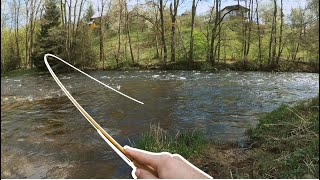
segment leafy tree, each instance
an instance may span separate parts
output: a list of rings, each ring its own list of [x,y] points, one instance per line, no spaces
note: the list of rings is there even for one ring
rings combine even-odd
[[[84,19],[86,22],[89,22],[91,18],[94,14],[94,11],[93,6],[94,5],[90,4],[85,14]]]
[[[35,48],[33,54],[32,53],[33,63],[37,69],[43,70],[45,69],[45,65],[43,61],[43,58],[46,53],[51,53],[59,56],[62,55],[64,38],[62,29],[59,27],[60,23],[59,19],[60,17],[60,12],[55,0],[47,0],[45,4],[45,13],[42,19],[41,20],[41,29],[39,34],[38,35],[37,40],[35,44]]]
[[[9,42],[7,52],[5,53],[3,59],[4,57],[5,61],[3,65],[3,69],[1,70],[8,71],[16,70],[19,65],[21,59],[16,52],[15,45],[13,40],[12,38]]]
[[[98,52],[96,46],[98,44],[98,40],[94,33],[94,29],[88,25],[90,24],[86,23],[89,22],[91,17],[94,15],[94,11],[92,6],[90,3],[90,5],[86,11],[85,15],[80,23],[80,24],[79,28],[77,32],[77,36],[75,37],[74,46],[74,52],[73,57],[75,60],[75,65],[82,68],[83,69],[86,67],[91,66],[97,63],[98,55],[97,57]]]

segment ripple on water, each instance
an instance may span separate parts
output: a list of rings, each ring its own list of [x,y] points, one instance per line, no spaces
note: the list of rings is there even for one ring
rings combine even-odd
[[[161,76],[159,75],[152,75],[152,78],[159,78]]]
[[[64,80],[71,79],[71,77],[66,76],[62,76],[64,77],[59,78]]]

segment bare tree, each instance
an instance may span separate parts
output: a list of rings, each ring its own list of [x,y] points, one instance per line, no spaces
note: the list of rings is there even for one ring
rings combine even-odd
[[[119,11],[118,27],[118,44],[116,56],[116,62],[118,68],[120,57],[121,41],[121,25],[123,16],[122,14],[123,8],[123,4],[122,0],[120,0],[118,1]]]
[[[196,15],[196,12],[198,4],[200,0],[192,0],[192,4],[191,17],[191,28],[190,35],[189,56],[189,67],[193,61],[193,43],[194,39],[193,35],[194,23],[194,19]]]
[[[276,59],[276,64],[280,63],[279,62],[280,57],[282,53],[283,47],[282,41],[283,31],[283,15],[284,17],[283,10],[283,0],[280,0],[280,17],[281,15],[280,22],[280,30],[279,34],[280,32],[279,38],[278,53]]]
[[[249,0],[249,6],[248,10],[249,8],[248,15],[248,20],[249,21],[245,22],[245,28],[246,26],[245,31],[246,29],[247,33],[245,33],[245,42],[244,40],[245,45],[244,52],[243,51],[244,55],[244,63],[245,67],[246,67],[248,59],[249,51],[250,51],[251,39],[252,24],[253,20],[253,0]]]
[[[219,26],[221,29],[220,23],[222,23],[222,22],[226,16],[227,15],[233,11],[239,9],[239,0],[237,0],[238,4],[237,8],[231,9],[225,13],[221,16],[220,14],[219,16],[219,0],[215,0],[215,6],[211,8],[214,9],[215,9],[215,13],[216,17],[215,16],[214,24],[211,30],[210,48],[209,53],[209,60],[213,66],[215,63],[215,58],[216,52],[214,44],[215,44],[215,40],[218,35],[218,33],[216,31],[219,29],[220,32]],[[213,10],[212,11],[213,13]]]
[[[25,31],[25,66],[29,68],[32,68],[33,64],[31,56],[32,52],[33,54],[34,38],[36,23],[36,19],[39,18],[39,13],[42,12],[43,8],[43,1],[41,0],[25,0],[26,16],[25,15],[26,20]]]
[[[134,57],[132,47],[131,38],[130,31],[129,18],[129,14],[127,5],[127,1],[125,0],[124,0],[125,10],[125,15],[126,19],[125,23],[126,27],[126,31],[129,44],[130,52],[132,63],[136,62],[134,61]]]
[[[98,9],[100,9],[99,27],[99,49],[100,61],[104,62],[103,63],[103,70],[105,67],[105,59],[104,55],[105,57],[104,50],[104,28],[103,30],[104,24],[104,19],[103,15],[105,7],[107,1],[105,0],[101,0],[100,3],[101,3]]]
[[[256,21],[258,32],[258,57],[260,69],[262,66],[262,57],[261,42],[261,34],[260,25],[259,16],[258,7],[259,9],[258,5],[258,3],[259,5],[258,0],[256,0],[256,10],[255,8],[256,14]]]
[[[177,13],[179,2],[179,0],[173,0],[173,6],[171,2],[170,6],[170,10],[171,22],[171,62],[175,62],[175,55],[176,57],[175,50],[175,36],[176,20]]]
[[[160,0],[159,9],[160,15],[161,31],[161,36],[163,51],[163,62],[166,63],[167,61],[167,49],[165,41],[165,35],[164,20],[164,7],[163,0]]]
[[[277,21],[277,0],[273,0],[274,4],[274,9],[273,13],[272,24],[270,36],[269,45],[269,51],[268,66],[269,64],[274,62],[274,59],[276,51],[276,41],[277,23],[276,25]]]
[[[20,0],[13,0],[13,11],[14,27],[15,25],[14,30],[14,32],[16,48],[16,55],[15,55],[17,59],[16,59],[18,62],[17,61],[18,67],[20,67],[20,62],[21,64],[20,60],[21,60],[20,54],[19,37],[19,25],[20,21],[19,20],[20,12],[20,8],[21,4]]]

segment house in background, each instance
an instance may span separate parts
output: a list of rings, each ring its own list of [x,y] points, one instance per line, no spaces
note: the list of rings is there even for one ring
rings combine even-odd
[[[98,24],[100,20],[100,16],[99,15],[95,15],[91,17],[89,22],[88,23],[88,24],[90,27],[95,29],[96,27],[97,29],[97,24]]]
[[[234,17],[238,17],[242,18],[244,16],[245,19],[247,19],[248,15],[249,9],[243,6],[239,5],[234,5],[230,6],[227,6],[223,8],[220,12],[220,17],[223,17],[225,14],[224,20],[229,20],[229,19]]]

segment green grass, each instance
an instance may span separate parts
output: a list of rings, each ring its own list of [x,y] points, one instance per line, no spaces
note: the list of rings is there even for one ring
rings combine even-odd
[[[311,175],[319,179],[319,100],[318,97],[302,102],[293,107],[289,107],[288,105],[283,105],[266,116],[259,120],[257,127],[248,131],[248,133],[254,146],[252,150],[251,157],[254,161],[253,171],[257,173],[255,178],[301,178],[305,175]]]
[[[309,100],[301,102],[293,106],[283,105],[259,119],[257,126],[248,130],[247,133],[251,143],[245,149],[237,147],[233,143],[221,144],[214,143],[207,140],[202,132],[197,130],[191,131],[184,131],[172,136],[166,131],[157,126],[151,126],[149,132],[142,134],[141,138],[136,142],[136,147],[154,152],[159,152],[166,151],[180,154],[200,168],[211,175],[216,178],[252,178],[256,179],[267,178],[319,178],[319,96]]]
[[[203,133],[199,130],[188,130],[172,135],[170,134],[159,126],[151,125],[149,132],[143,134],[141,138],[135,143],[137,148],[143,149],[148,151],[157,152],[169,152],[173,154],[176,153],[181,155],[186,158],[190,157],[192,155],[200,152],[205,149],[208,144],[208,142],[205,137]]]

